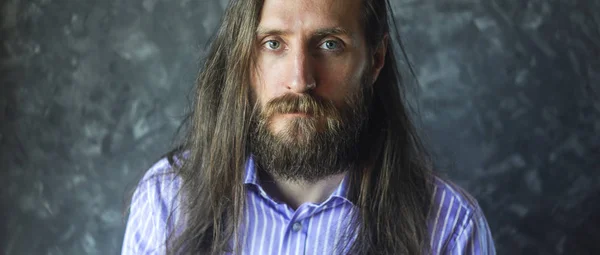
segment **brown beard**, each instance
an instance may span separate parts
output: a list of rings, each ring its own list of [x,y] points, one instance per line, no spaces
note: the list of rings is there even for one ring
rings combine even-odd
[[[338,108],[332,101],[312,94],[287,94],[270,100],[264,108],[259,107],[253,117],[250,133],[251,151],[259,169],[281,180],[312,183],[328,176],[341,173],[356,166],[359,160],[358,147],[361,132],[368,118],[367,102],[371,95],[370,85],[364,77],[360,88],[350,93]],[[293,117],[284,124],[284,128],[276,133],[271,130],[273,116],[287,113],[302,113],[308,116]]]

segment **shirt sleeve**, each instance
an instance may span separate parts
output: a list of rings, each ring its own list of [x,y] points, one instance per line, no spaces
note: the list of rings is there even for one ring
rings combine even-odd
[[[165,243],[168,231],[166,222],[169,215],[168,205],[170,205],[169,196],[169,185],[165,185],[165,174],[160,172],[169,166],[165,159],[157,163],[147,172],[138,185],[132,197],[121,253],[122,255],[155,254],[165,254]]]
[[[458,233],[453,243],[446,252],[445,254],[452,255],[494,255],[496,254],[494,242],[487,222],[480,208],[472,213],[462,229]]]

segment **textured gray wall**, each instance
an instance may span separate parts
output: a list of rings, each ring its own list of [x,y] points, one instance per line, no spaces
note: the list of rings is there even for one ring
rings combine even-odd
[[[206,41],[217,25],[227,0],[106,0],[86,1],[64,0],[9,0],[1,2],[0,91],[0,254],[118,254],[124,230],[122,215],[126,192],[147,167],[170,148],[175,129],[181,121]],[[421,105],[424,132],[437,155],[440,169],[478,198],[487,216],[500,254],[600,254],[600,0],[397,0],[393,2],[402,34],[422,88],[416,99]]]

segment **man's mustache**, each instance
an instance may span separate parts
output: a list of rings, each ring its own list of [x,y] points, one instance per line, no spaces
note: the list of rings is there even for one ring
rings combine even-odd
[[[325,99],[319,96],[308,94],[294,94],[288,93],[278,97],[274,98],[269,101],[262,112],[264,116],[269,117],[275,114],[300,113],[308,115],[312,117],[334,117],[339,116],[339,112],[335,105],[331,100]]]

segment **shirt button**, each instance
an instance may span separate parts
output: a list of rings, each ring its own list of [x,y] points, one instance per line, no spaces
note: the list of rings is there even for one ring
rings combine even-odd
[[[292,227],[293,231],[297,232],[301,230],[302,226],[303,225],[299,222],[295,222],[297,223],[294,223]]]

